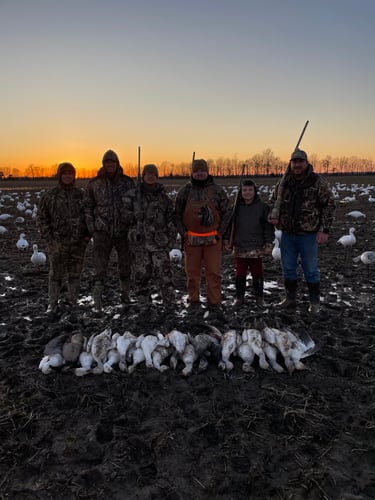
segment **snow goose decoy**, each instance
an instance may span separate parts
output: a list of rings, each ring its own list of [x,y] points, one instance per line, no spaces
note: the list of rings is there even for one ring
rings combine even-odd
[[[281,251],[279,245],[279,240],[276,238],[274,241],[274,246],[272,250],[272,256],[275,261],[280,261],[281,259]]]
[[[40,267],[45,265],[46,261],[46,255],[42,252],[38,250],[38,246],[37,244],[33,244],[33,253],[30,259],[32,264],[37,267]]]
[[[0,226],[0,234],[4,234],[8,231],[4,226]]]
[[[183,257],[182,253],[179,249],[173,248],[169,253],[169,257],[171,262],[174,263],[179,263],[182,261],[182,257]]]
[[[337,240],[337,244],[339,244],[343,245],[346,249],[351,249],[356,242],[356,238],[354,234],[355,230],[353,227],[349,229],[349,234],[344,235]]]
[[[369,277],[369,271],[370,265],[375,263],[375,251],[365,251],[360,255],[352,259],[356,263],[361,262],[366,265],[367,271],[367,277]]]
[[[17,241],[16,245],[19,250],[24,250],[28,248],[29,247],[29,243],[28,242],[25,238],[25,234],[21,232],[19,240]]]
[[[355,210],[357,211],[352,211],[346,214],[346,216],[349,216],[355,218],[366,218],[366,216],[363,212],[359,211]]]

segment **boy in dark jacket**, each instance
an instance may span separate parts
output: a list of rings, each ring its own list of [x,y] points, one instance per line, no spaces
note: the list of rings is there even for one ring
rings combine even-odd
[[[244,302],[247,273],[249,269],[252,276],[253,287],[257,305],[262,308],[264,304],[263,297],[263,268],[262,255],[269,255],[272,251],[272,243],[274,239],[274,227],[268,222],[269,206],[260,200],[255,183],[251,179],[247,179],[242,182],[239,195],[232,219],[232,223],[229,227],[229,231],[226,235],[228,240],[225,245],[226,250],[233,250],[235,258],[236,294],[235,308],[240,307]]]

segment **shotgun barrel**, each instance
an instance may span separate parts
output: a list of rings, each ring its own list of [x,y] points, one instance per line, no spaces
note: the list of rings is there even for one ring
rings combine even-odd
[[[137,199],[138,211],[141,211],[142,207],[142,202],[141,183],[141,179],[140,158],[140,146],[138,146],[138,155],[137,176]],[[137,241],[141,239],[142,235],[142,222],[138,217],[137,221],[136,234]]]
[[[278,188],[277,198],[274,204],[274,206],[271,212],[270,219],[272,221],[278,221],[279,218],[280,208],[282,201],[284,192],[284,188],[289,177],[290,173],[290,163],[289,161],[288,166],[281,179]],[[298,149],[303,137],[307,127],[309,123],[309,120],[307,120],[303,128],[294,150],[295,151]]]

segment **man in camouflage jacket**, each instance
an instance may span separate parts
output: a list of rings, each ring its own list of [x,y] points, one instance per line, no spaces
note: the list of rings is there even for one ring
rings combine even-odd
[[[173,282],[169,256],[169,252],[175,245],[177,233],[175,222],[173,202],[165,191],[164,186],[158,182],[158,170],[155,164],[146,164],[142,172],[142,181],[137,188],[127,192],[124,198],[123,218],[126,224],[130,226],[129,233],[130,246],[133,254],[133,277],[138,303],[143,307],[151,304],[150,287],[151,279],[155,278],[156,289],[160,291],[164,305],[168,307],[174,305],[175,295],[175,287]]]
[[[42,237],[48,243],[48,254],[50,263],[48,292],[49,296],[49,303],[47,312],[52,313],[56,312],[63,279],[67,275],[69,297],[71,304],[76,304],[79,291],[80,277],[83,266],[86,246],[89,239],[89,235],[85,221],[83,210],[83,200],[84,194],[82,189],[75,187],[75,169],[73,165],[65,162],[58,166],[57,175],[58,183],[56,187],[44,193],[41,198],[38,210],[37,225]]]
[[[187,184],[180,189],[176,196],[175,207],[177,228],[184,242],[185,268],[187,279],[188,299],[191,308],[195,309],[200,306],[200,288],[202,267],[204,264],[208,306],[213,311],[221,309],[221,272],[222,250],[223,245],[222,236],[229,223],[231,215],[230,203],[227,195],[223,188],[217,184],[209,173],[207,162],[203,159],[197,159],[193,161],[191,179]]]
[[[86,188],[85,197],[85,214],[87,226],[93,238],[93,253],[95,270],[94,275],[95,280],[94,287],[94,302],[96,310],[100,312],[102,308],[102,297],[105,279],[110,255],[113,248],[116,249],[121,289],[121,301],[126,304],[129,300],[129,285],[131,270],[131,254],[129,248],[127,234],[127,227],[122,219],[123,197],[128,191],[134,187],[134,182],[130,177],[124,174],[117,155],[114,151],[109,150],[103,155],[102,165],[96,177],[90,180]]]
[[[327,243],[329,230],[333,220],[335,205],[333,196],[326,180],[320,175],[313,172],[313,167],[308,161],[306,152],[297,149],[292,155],[285,185],[280,188],[280,183],[277,184],[271,198],[272,203],[276,203],[278,196],[282,193],[278,219],[269,219],[283,231],[280,245],[282,269],[286,294],[286,299],[280,304],[286,308],[292,308],[296,306],[297,275],[298,257],[300,257],[302,267],[309,292],[310,304],[309,311],[313,313],[319,312],[320,306],[320,274],[318,266],[318,245]]]

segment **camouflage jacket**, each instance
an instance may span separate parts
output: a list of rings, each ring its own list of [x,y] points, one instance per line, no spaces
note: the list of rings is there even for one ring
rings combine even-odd
[[[333,220],[333,216],[335,208],[335,202],[327,181],[320,175],[314,173],[310,164],[308,170],[306,177],[301,181],[297,181],[291,174],[286,182],[280,207],[279,221],[278,228],[290,234],[295,234],[314,233],[320,231],[328,233]],[[271,197],[272,204],[276,201],[280,184],[278,182]]]
[[[164,186],[158,183],[153,190],[148,189],[142,182],[139,196],[138,187],[127,192],[123,199],[123,220],[125,225],[129,226],[129,239],[132,244],[137,244],[136,237],[136,233],[139,232],[138,244],[149,251],[154,251],[162,249],[171,249],[175,246],[177,233],[174,214],[173,202],[166,192]]]
[[[58,186],[44,193],[41,198],[38,209],[37,225],[42,237],[49,243],[53,241],[63,241],[67,243],[77,242],[90,235],[89,234],[85,221],[83,206],[84,193],[82,189],[74,187],[65,189],[58,185]]]
[[[106,176],[104,168],[102,167],[95,178],[91,179],[86,187],[84,203],[86,222],[91,235],[96,231],[107,233],[111,237],[120,237],[127,234],[127,228],[123,221],[122,217],[123,197],[130,189],[134,188],[134,181],[128,176],[123,174],[123,168],[118,166],[118,170],[113,180]]]
[[[214,208],[218,216],[218,221],[215,220],[215,228],[219,234],[223,234],[227,228],[231,217],[231,208],[229,199],[224,189],[213,181],[213,177],[209,175],[206,182],[202,183],[196,183],[193,179],[180,189],[176,196],[175,207],[177,230],[183,237],[187,230],[192,230],[192,227],[186,227],[184,217],[185,211],[189,204],[194,203],[208,204]],[[201,226],[197,231],[203,233],[207,231],[207,227]],[[195,225],[194,230],[198,227]]]

